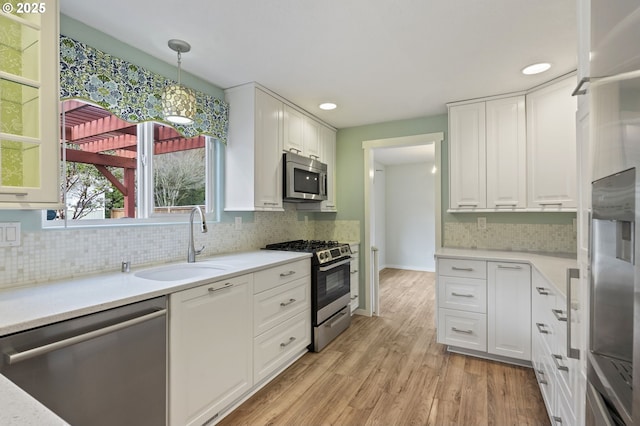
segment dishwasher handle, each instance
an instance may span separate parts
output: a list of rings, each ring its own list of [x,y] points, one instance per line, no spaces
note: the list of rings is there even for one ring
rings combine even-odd
[[[9,365],[14,364],[60,349],[89,340],[98,337],[144,322],[166,315],[167,309],[161,309],[145,315],[89,332],[24,351],[4,354],[5,360]]]

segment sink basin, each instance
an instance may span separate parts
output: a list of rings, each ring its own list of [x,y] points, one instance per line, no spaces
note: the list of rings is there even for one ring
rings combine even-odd
[[[184,264],[168,265],[136,272],[134,275],[140,278],[158,281],[175,281],[194,278],[204,278],[217,275],[217,274],[228,269],[225,265],[219,265],[192,263],[186,263]]]

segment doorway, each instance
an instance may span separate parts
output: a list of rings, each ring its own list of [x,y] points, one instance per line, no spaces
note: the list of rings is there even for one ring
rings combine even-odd
[[[371,316],[380,315],[379,288],[379,271],[383,265],[398,266],[398,262],[410,269],[410,263],[418,260],[412,256],[425,256],[424,245],[420,238],[432,240],[432,251],[441,246],[441,198],[440,194],[441,178],[441,144],[444,138],[443,132],[402,137],[363,141],[365,184],[365,210],[364,243],[361,250],[364,255],[365,287],[364,295],[365,305],[363,314]],[[425,208],[424,203],[418,200],[418,193],[432,198],[432,219],[430,229],[425,229],[424,221],[419,218],[420,214],[416,209]],[[433,186],[432,194],[426,194],[430,189],[426,188],[424,181],[418,182],[419,176],[428,173],[433,175],[430,180]],[[421,259],[418,269],[429,270],[427,265]],[[393,199],[387,200],[387,195]]]

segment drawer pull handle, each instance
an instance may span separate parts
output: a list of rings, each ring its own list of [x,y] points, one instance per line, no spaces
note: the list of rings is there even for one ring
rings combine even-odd
[[[349,299],[353,300],[356,300],[358,297],[358,295],[354,295],[356,296],[353,296]]]
[[[543,287],[536,287],[536,289],[540,295],[549,295],[549,292]]]
[[[451,269],[455,271],[459,271],[472,272],[473,270],[474,269],[469,267],[467,268],[463,268],[452,266]]]
[[[562,424],[563,422],[562,423],[562,418],[557,416],[553,416],[553,419],[555,423],[557,423]]]
[[[216,288],[211,287],[207,289],[209,293],[213,293],[218,291],[223,290],[227,288],[233,287],[233,283],[229,282],[226,282],[222,287]]]
[[[563,311],[558,309],[552,309],[552,311],[554,315],[558,321],[566,322],[567,321],[567,317],[565,316]]]
[[[288,302],[281,302],[280,305],[281,307],[285,307],[297,301],[295,300],[297,299],[290,298]]]
[[[295,274],[297,272],[293,270],[291,270],[289,271],[284,273],[280,273],[280,277],[287,277]]]
[[[463,297],[468,298],[472,298],[475,296],[472,294],[464,294],[460,293],[452,292],[452,296]]]
[[[517,270],[521,270],[522,268],[522,266],[514,265],[516,266],[511,266],[497,265],[498,269],[506,269]]]
[[[284,343],[280,343],[280,347],[283,348],[287,347],[289,345],[295,341],[297,339],[294,337],[290,337],[288,341],[289,342]]]
[[[459,329],[456,327],[452,327],[452,330],[455,332],[467,334],[473,334],[473,330],[463,329]]]
[[[569,369],[568,367],[561,364],[558,362],[564,358],[560,355],[554,354],[552,354],[552,357],[557,369],[563,371],[569,371]]]
[[[325,323],[325,327],[332,328],[336,325],[336,323],[340,322],[341,318],[342,317],[347,314],[345,313],[347,312],[341,311],[333,317],[333,319],[329,322]]]
[[[545,374],[543,370],[536,370],[539,376],[539,383],[544,385],[548,385],[548,383],[545,378],[544,379]]]
[[[537,327],[539,332],[542,334],[549,334],[549,331],[542,328],[545,327],[545,324],[541,323],[536,323],[536,327]]]
[[[355,270],[351,271],[351,274],[355,274],[359,272],[358,271],[356,268]]]

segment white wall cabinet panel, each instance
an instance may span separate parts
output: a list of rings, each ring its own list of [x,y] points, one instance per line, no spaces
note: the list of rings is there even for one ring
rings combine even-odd
[[[573,77],[558,81],[526,95],[527,131],[528,208],[542,208],[546,211],[559,211],[566,210],[575,211],[577,204],[576,135],[576,123],[575,116],[577,107],[576,98],[571,96],[577,80]]]
[[[509,97],[486,102],[486,142],[487,208],[506,209],[522,209],[526,207],[526,129],[525,96]]]
[[[225,149],[225,211],[282,211],[282,143],[283,102],[252,84],[225,90],[225,98],[230,105],[229,128],[229,142]]]
[[[451,210],[464,210],[482,209],[486,207],[486,143],[485,120],[485,102],[476,103],[449,107],[449,129],[450,135],[449,142],[450,206]]]
[[[253,275],[246,275],[174,293],[170,297],[169,338],[170,345],[169,368],[169,416],[171,425],[203,425],[253,386],[252,364],[253,306],[252,302],[253,288]]]
[[[303,135],[304,149],[304,155],[306,156],[326,163],[326,159],[322,157],[321,144],[321,124],[310,117],[305,116],[304,119]]]
[[[327,199],[321,202],[309,203],[297,203],[297,210],[329,212],[336,212],[337,208],[336,199],[337,199],[336,168],[336,130],[323,125],[319,125],[319,160],[327,165]]]
[[[488,314],[488,353],[525,360],[531,360],[531,271],[530,266],[525,264],[488,262],[487,270],[488,274],[487,308]]]
[[[288,105],[284,105],[284,143],[283,147],[284,151],[289,151],[297,154],[304,155],[304,138],[305,116],[299,111]]]

